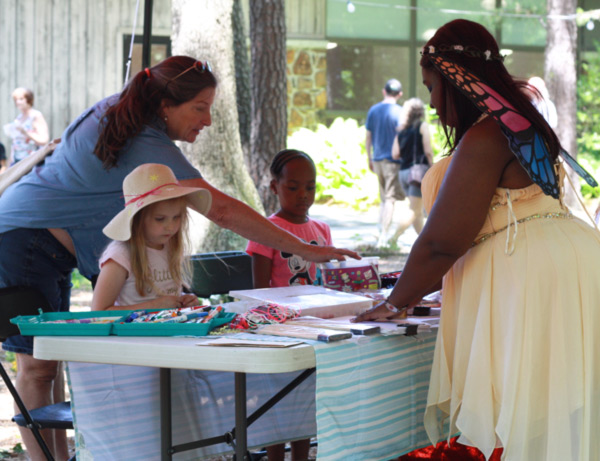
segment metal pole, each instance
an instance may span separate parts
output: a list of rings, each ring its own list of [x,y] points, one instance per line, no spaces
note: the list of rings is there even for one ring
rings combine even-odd
[[[236,461],[247,461],[247,438],[246,393],[246,374],[241,372],[235,372],[234,384],[235,388],[235,449]]]
[[[161,442],[161,461],[168,461],[172,460],[172,454],[171,450],[172,446],[172,425],[171,402],[171,370],[167,368],[160,368],[160,408]]]
[[[152,25],[152,20],[153,0],[145,0],[144,7],[144,26],[143,30],[142,53],[142,69],[150,67],[151,57],[151,47]]]

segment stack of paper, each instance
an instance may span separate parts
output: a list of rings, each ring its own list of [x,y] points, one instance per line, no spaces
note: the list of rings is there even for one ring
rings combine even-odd
[[[330,318],[356,315],[370,308],[374,302],[371,298],[334,290],[319,286],[292,286],[290,287],[266,288],[262,289],[230,291],[230,295],[240,300],[257,300],[266,303],[273,303],[293,308],[303,315],[307,315],[322,318]],[[240,313],[247,310],[247,306],[241,305],[237,311],[235,305],[232,309],[228,304],[227,311]]]

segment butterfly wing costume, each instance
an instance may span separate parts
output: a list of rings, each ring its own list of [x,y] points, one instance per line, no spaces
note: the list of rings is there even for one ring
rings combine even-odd
[[[509,143],[511,149],[534,182],[540,186],[544,193],[558,199],[560,194],[560,186],[553,160],[550,155],[546,143],[534,126],[503,97],[481,80],[478,76],[444,56],[425,53],[439,72],[474,103],[480,110],[493,118],[500,126]],[[592,187],[597,187],[598,183],[594,179],[578,162],[561,148],[560,155],[573,169],[580,176]]]

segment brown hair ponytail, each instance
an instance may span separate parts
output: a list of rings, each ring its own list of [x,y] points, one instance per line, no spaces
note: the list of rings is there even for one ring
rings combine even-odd
[[[197,72],[182,72],[196,64],[196,59],[185,56],[172,56],[149,69],[145,69],[137,73],[122,92],[118,101],[106,111],[104,120],[100,125],[101,131],[93,153],[102,161],[103,167],[107,170],[117,165],[119,156],[122,150],[129,141],[141,132],[145,125],[149,124],[159,116],[158,112],[162,101],[166,99],[171,104],[177,106],[192,99],[202,90],[209,87],[216,87],[217,83],[215,78],[211,71],[207,69]]]

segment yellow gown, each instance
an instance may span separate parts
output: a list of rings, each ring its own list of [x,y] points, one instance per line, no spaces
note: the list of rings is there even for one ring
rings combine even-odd
[[[488,459],[495,447],[504,447],[502,460],[519,461],[555,460],[560,461],[600,461],[600,233],[588,224],[571,216],[559,201],[543,194],[538,185],[534,184],[522,189],[510,190],[497,188],[484,225],[470,250],[458,260],[444,277],[441,321],[435,351],[424,424],[432,442],[460,432],[460,442],[479,448]],[[430,211],[452,157],[446,157],[431,168],[422,182],[423,202],[426,210]],[[442,424],[450,421],[450,434],[443,434]]]

